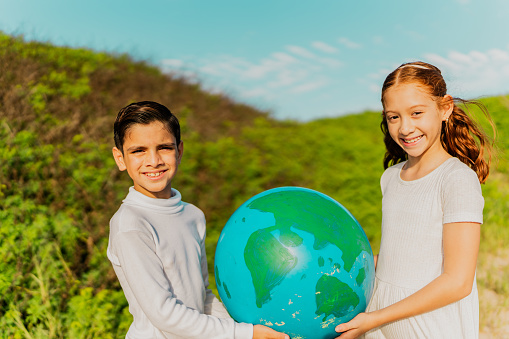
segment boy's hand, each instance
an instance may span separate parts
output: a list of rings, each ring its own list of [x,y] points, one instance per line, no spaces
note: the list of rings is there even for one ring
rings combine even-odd
[[[289,339],[291,338],[287,335],[283,333],[278,332],[270,328],[263,325],[254,325],[254,328],[253,339]]]

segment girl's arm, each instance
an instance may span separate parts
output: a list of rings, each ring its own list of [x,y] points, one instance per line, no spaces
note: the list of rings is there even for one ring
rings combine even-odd
[[[355,338],[372,329],[387,323],[428,312],[455,302],[467,296],[471,293],[474,281],[480,238],[480,223],[459,222],[444,224],[443,235],[444,265],[442,274],[423,288],[412,295],[388,307],[369,313],[361,313],[349,322],[336,326],[336,332],[345,332],[337,338],[344,339]]]

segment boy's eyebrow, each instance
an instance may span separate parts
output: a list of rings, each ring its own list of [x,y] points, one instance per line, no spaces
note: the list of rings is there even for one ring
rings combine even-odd
[[[147,147],[141,146],[137,146],[135,145],[130,147],[125,151],[129,151],[141,149],[145,149]]]
[[[147,147],[145,146],[140,146],[134,145],[130,147],[125,151],[129,152],[130,151],[143,149],[147,149]],[[158,144],[157,147],[175,147],[176,145],[176,143],[172,142],[168,143],[166,143]]]

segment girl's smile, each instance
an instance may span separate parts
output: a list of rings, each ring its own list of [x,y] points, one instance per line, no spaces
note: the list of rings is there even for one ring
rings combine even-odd
[[[414,145],[422,139],[423,135],[421,135],[419,136],[414,138],[408,139],[404,139],[406,138],[401,139],[404,144],[408,146],[410,146]]]

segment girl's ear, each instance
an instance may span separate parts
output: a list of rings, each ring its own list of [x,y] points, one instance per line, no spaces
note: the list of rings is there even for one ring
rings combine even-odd
[[[122,153],[117,147],[113,147],[112,151],[114,159],[120,171],[122,171],[126,170],[126,167],[123,155]]]
[[[442,107],[443,112],[442,113],[442,121],[446,121],[449,118],[453,111],[454,107],[454,101],[452,96],[447,94],[443,97]]]

